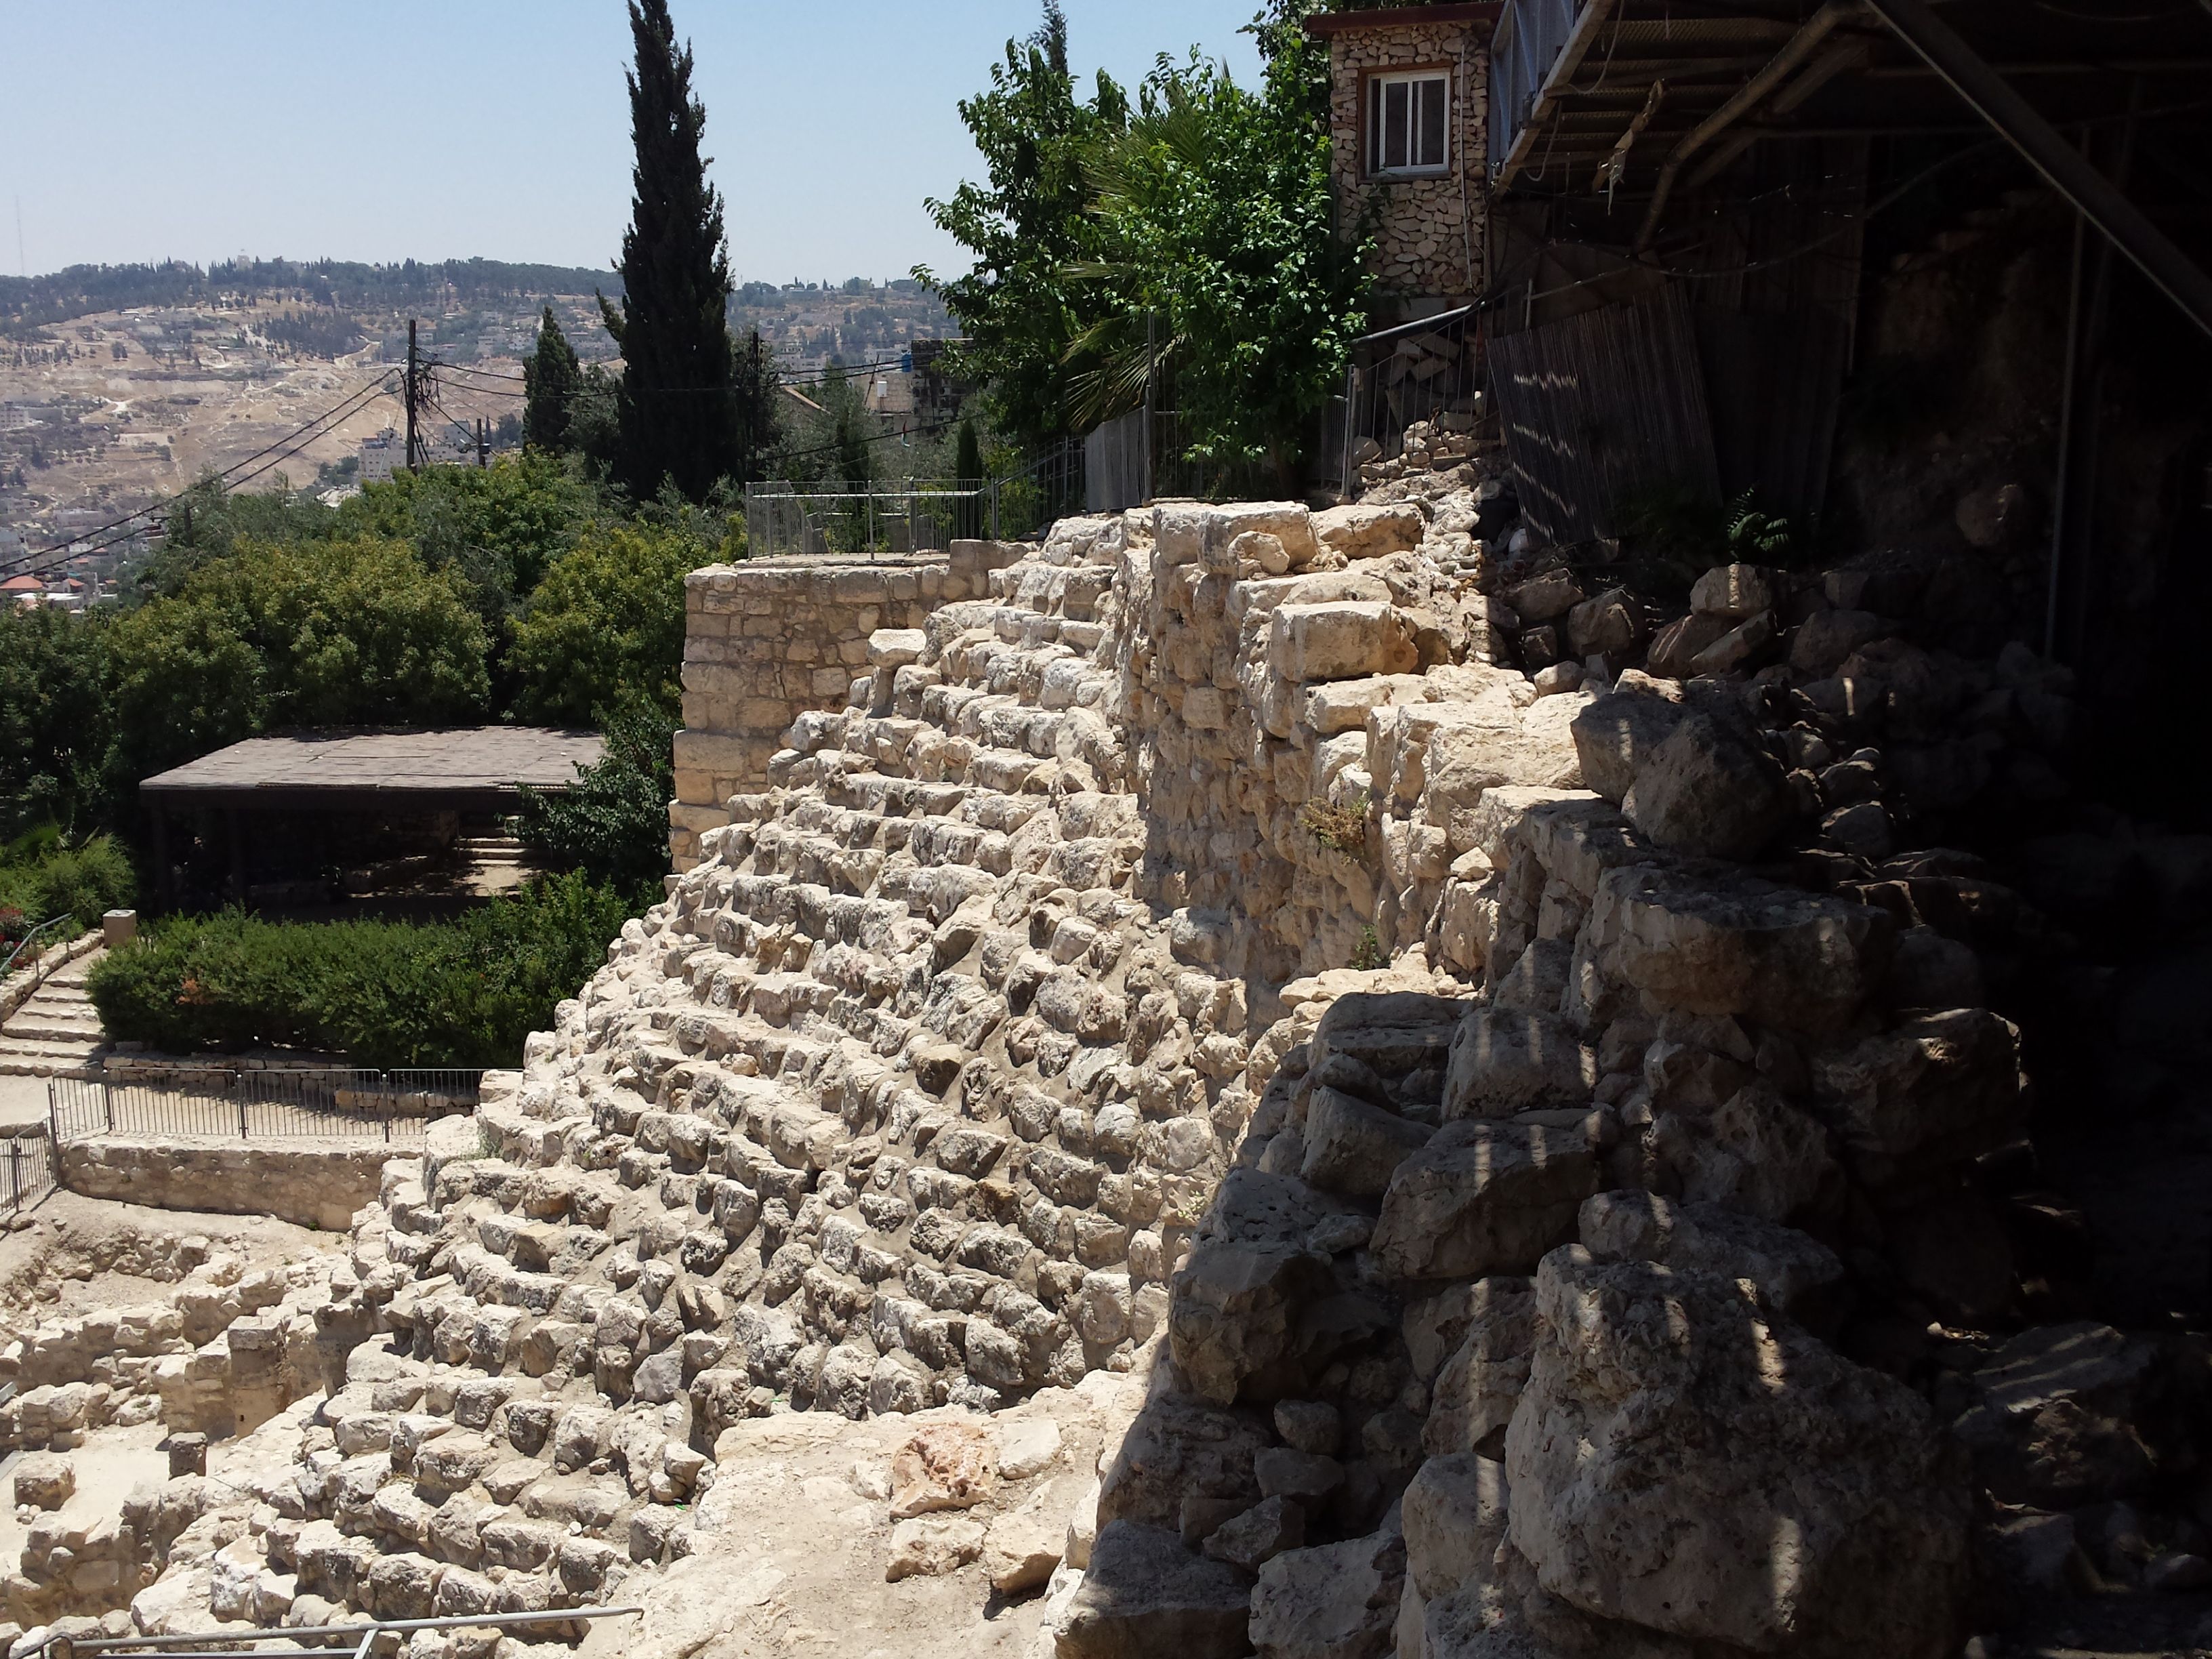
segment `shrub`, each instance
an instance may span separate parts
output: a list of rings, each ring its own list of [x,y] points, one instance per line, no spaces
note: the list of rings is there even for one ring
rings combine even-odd
[[[517,1065],[527,1033],[550,1025],[555,1003],[578,992],[629,915],[619,895],[574,874],[540,882],[443,926],[363,921],[313,924],[267,922],[238,912],[166,920],[99,963],[88,987],[110,1036],[169,1052],[271,1047],[336,1052],[364,1066]]]
[[[638,696],[612,713],[604,720],[605,749],[601,761],[580,769],[577,781],[563,793],[545,793],[526,788],[514,826],[518,836],[544,866],[578,869],[629,892],[655,888],[668,862],[668,803],[673,795],[672,741],[677,725],[655,702]]]
[[[100,834],[73,850],[53,842],[41,848],[34,857],[0,870],[0,908],[22,912],[33,926],[66,913],[84,928],[96,925],[106,910],[129,906],[137,894],[136,876],[126,851],[113,836]]]

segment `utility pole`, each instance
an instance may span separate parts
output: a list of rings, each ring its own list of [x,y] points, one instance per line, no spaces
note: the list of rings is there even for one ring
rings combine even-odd
[[[417,438],[418,373],[417,320],[410,318],[408,324],[408,358],[404,386],[405,434],[405,465],[410,471],[418,466]]]
[[[484,417],[480,416],[476,419],[477,451],[479,470],[488,469],[489,434],[488,424]]]

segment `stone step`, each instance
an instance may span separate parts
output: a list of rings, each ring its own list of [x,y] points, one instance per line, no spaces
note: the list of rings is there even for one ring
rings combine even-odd
[[[14,1041],[98,1044],[104,1034],[98,1020],[73,1020],[44,1018],[27,1011],[10,1020],[1,1035]]]

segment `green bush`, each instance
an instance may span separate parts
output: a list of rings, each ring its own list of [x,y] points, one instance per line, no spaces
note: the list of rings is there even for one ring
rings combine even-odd
[[[100,834],[74,850],[36,836],[21,838],[35,848],[33,857],[0,866],[0,908],[20,911],[33,925],[67,913],[82,927],[94,927],[107,909],[129,907],[136,895],[136,876],[126,851],[113,836]]]
[[[514,896],[495,900],[451,925],[428,925],[362,921],[315,924],[267,922],[235,912],[163,921],[100,963],[88,988],[110,1036],[171,1053],[270,1047],[341,1053],[358,1066],[514,1066],[527,1033],[550,1025],[555,1003],[577,993],[629,914],[619,895],[574,874],[536,883]]]

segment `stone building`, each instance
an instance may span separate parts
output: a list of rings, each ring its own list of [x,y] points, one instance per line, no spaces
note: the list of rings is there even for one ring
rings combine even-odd
[[[1340,213],[1347,226],[1371,206],[1378,242],[1376,271],[1383,308],[1418,318],[1463,302],[1483,289],[1488,243],[1486,187],[1490,37],[1500,8],[1495,3],[1461,3],[1335,13],[1310,18],[1306,27],[1328,42],[1332,70],[1332,169]]]

